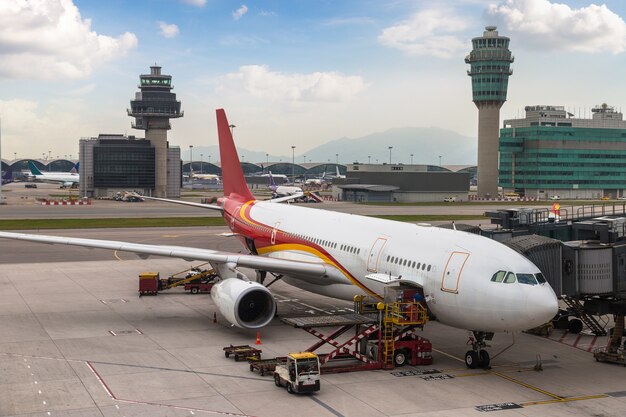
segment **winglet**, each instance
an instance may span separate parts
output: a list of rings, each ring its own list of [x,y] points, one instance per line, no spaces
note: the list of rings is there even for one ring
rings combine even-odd
[[[37,167],[32,160],[29,160],[28,163],[29,168],[33,176],[34,175],[43,175],[39,169]]]
[[[237,152],[234,143],[225,112],[222,108],[216,110],[219,143],[222,172],[222,178],[224,194],[227,197],[243,201],[255,200],[246,183]]]

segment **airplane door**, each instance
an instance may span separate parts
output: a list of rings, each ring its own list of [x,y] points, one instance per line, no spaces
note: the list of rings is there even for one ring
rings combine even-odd
[[[270,243],[273,245],[275,245],[276,241],[277,230],[280,224],[280,222],[276,222],[272,230],[271,234]]]
[[[446,265],[442,278],[442,285],[441,290],[447,292],[458,293],[458,287],[463,268],[470,254],[465,252],[458,252],[454,251],[450,256]]]
[[[378,265],[383,248],[387,242],[387,239],[383,238],[378,238],[373,244],[369,254],[367,268],[368,272],[377,272]]]

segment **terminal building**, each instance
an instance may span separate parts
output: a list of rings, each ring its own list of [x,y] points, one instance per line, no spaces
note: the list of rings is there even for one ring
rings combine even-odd
[[[626,125],[622,113],[605,104],[592,109],[592,118],[576,118],[562,106],[538,105],[525,107],[526,118],[505,120],[500,131],[500,140],[499,185],[505,190],[512,190],[526,196],[545,198],[556,196],[563,198],[585,198],[594,199],[603,197],[616,198],[626,196]]]
[[[335,198],[345,201],[362,202],[399,202],[403,203],[414,202],[441,201],[452,198],[458,201],[467,201],[470,187],[470,173],[467,169],[460,172],[453,172],[446,168],[434,165],[372,164],[364,164],[354,163],[347,166],[346,178],[337,179],[333,180],[333,194]]]
[[[153,144],[149,140],[129,136],[110,134],[102,134],[95,138],[85,138],[80,140],[80,180],[81,195],[91,197],[106,197],[121,191],[133,191],[146,195],[154,195],[157,166],[155,162],[156,150]],[[167,196],[179,197],[182,178],[180,158],[180,147],[167,147],[167,154]]]

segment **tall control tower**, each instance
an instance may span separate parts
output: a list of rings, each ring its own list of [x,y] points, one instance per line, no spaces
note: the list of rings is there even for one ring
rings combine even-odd
[[[171,92],[172,88],[172,76],[161,74],[161,66],[150,66],[150,74],[140,74],[140,92],[136,92],[135,99],[130,102],[130,107],[127,111],[128,115],[136,118],[131,127],[145,131],[145,139],[149,140],[155,149],[155,197],[167,197],[168,159],[167,130],[171,129],[169,119],[183,117],[184,113],[181,109],[181,102],[176,100],[176,94]]]
[[[509,65],[515,60],[508,48],[510,40],[508,37],[499,36],[495,26],[487,26],[482,37],[472,38],[473,49],[464,61],[472,66],[467,72],[472,80],[473,101],[479,110],[478,139],[478,197],[496,197],[498,193],[498,156],[499,134],[499,112],[501,107],[506,100],[509,76],[513,73]]]

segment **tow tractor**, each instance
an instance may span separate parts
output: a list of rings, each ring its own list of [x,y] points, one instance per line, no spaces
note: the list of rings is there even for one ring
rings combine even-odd
[[[274,372],[274,379],[276,386],[280,386],[285,385],[288,393],[308,393],[320,390],[320,365],[318,356],[314,353],[310,352],[300,352],[298,353],[292,353],[288,354],[286,363],[277,363]]]

